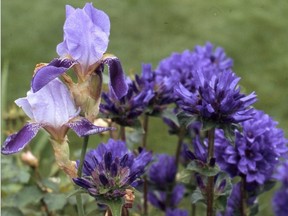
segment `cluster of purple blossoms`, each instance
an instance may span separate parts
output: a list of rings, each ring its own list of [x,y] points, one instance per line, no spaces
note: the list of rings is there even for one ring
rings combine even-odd
[[[222,72],[212,70],[208,71],[199,68],[198,70],[194,71],[195,91],[190,91],[180,83],[175,89],[175,93],[180,98],[177,102],[178,106],[184,110],[188,114],[198,116],[203,121],[213,122],[219,124],[238,123],[249,119],[253,116],[253,111],[250,107],[256,100],[256,96],[254,92],[247,96],[240,93],[240,87],[237,85],[240,79],[230,70],[226,70]]]
[[[126,95],[120,99],[115,96],[114,91],[110,89],[109,93],[103,93],[102,98],[105,103],[100,104],[100,112],[104,114],[108,118],[112,119],[112,121],[120,125],[125,126],[131,126],[135,125],[138,117],[144,112],[153,96],[152,90],[148,88],[146,89],[139,90],[136,83],[128,78],[126,78],[126,82],[128,86],[128,91]]]
[[[217,216],[231,216],[240,215],[240,211],[239,208],[241,205],[241,183],[236,183],[238,184],[233,185],[232,191],[229,197],[228,198],[226,207],[224,212],[219,212],[218,211]],[[252,196],[246,200],[246,205],[250,207],[254,205],[256,200],[256,197]]]
[[[155,156],[156,160],[150,167],[148,173],[149,184],[150,183],[153,190],[149,191],[148,195],[148,199],[151,204],[160,210],[165,211],[168,216],[168,212],[172,213],[170,212],[176,211],[177,206],[182,199],[184,195],[185,191],[185,187],[180,184],[175,184],[177,169],[175,162],[175,158],[171,156],[164,154],[160,154]],[[179,209],[179,213],[181,212]]]
[[[288,200],[288,161],[285,161],[287,162],[283,162],[277,169],[277,170],[276,174],[273,177],[282,183],[281,187],[278,189],[274,195],[272,202],[275,215],[278,216],[286,216],[288,211],[288,204],[287,206]]]
[[[152,153],[143,150],[137,155],[135,155],[127,149],[125,142],[109,139],[107,144],[100,144],[97,148],[90,151],[86,154],[83,169],[83,176],[73,179],[74,182],[81,187],[87,190],[90,195],[96,198],[119,198],[125,195],[127,189],[131,189],[139,184],[140,176],[144,173],[147,166],[152,158]]]
[[[288,150],[287,146],[287,139],[285,139],[283,130],[276,127],[277,123],[273,119],[263,112],[255,109],[255,114],[252,119],[241,123],[243,130],[242,132],[235,130],[235,145],[232,145],[225,137],[223,131],[219,130],[216,132],[215,143],[216,159],[222,170],[224,170],[229,173],[232,177],[237,175],[240,176],[244,176],[247,183],[254,183],[263,184],[266,180],[270,179],[275,167],[279,162],[279,158],[285,154]]]
[[[142,67],[142,71],[141,76],[135,75],[135,82],[138,87],[139,91],[149,91],[153,92],[153,96],[150,100],[148,106],[148,111],[145,113],[152,115],[157,114],[162,111],[170,104],[175,101],[171,99],[171,94],[168,90],[167,92],[167,87],[161,82],[158,83],[156,79],[156,72],[152,70],[152,65],[150,64],[143,64]]]
[[[224,70],[229,69],[233,66],[233,61],[227,57],[223,49],[218,46],[215,50],[211,43],[207,42],[205,46],[196,46],[193,51],[187,50],[182,53],[174,53],[169,57],[162,60],[159,64],[155,72],[156,74],[156,83],[160,83],[165,87],[166,91],[170,93],[170,97],[175,100],[178,96],[173,94],[173,90],[178,83],[180,83],[185,87],[191,91],[195,91],[196,85],[194,78],[194,74],[199,68],[205,71],[211,71],[211,70],[219,72]]]

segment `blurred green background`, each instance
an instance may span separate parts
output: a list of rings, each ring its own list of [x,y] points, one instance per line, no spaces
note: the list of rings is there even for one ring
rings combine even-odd
[[[246,92],[256,91],[258,101],[255,106],[271,115],[288,134],[288,127],[288,27],[288,1],[284,0],[221,0],[215,1],[181,0],[99,0],[94,2],[94,6],[105,11],[111,18],[111,33],[108,51],[119,57],[125,70],[128,75],[140,72],[141,63],[152,63],[155,68],[160,60],[168,56],[173,52],[181,52],[187,49],[192,49],[196,44],[203,45],[208,41],[224,48],[228,56],[234,59],[234,70],[242,78],[240,82]],[[34,68],[37,63],[48,62],[57,56],[56,45],[62,41],[65,16],[65,5],[69,4],[75,7],[83,7],[86,1],[74,0],[67,1],[61,0],[31,0],[27,1],[11,0],[2,0],[2,57],[2,67],[7,64],[9,72],[7,84],[7,102],[2,109],[6,110],[8,106],[12,104],[15,99],[26,95]],[[150,142],[156,152],[165,151],[171,153],[175,150],[175,138],[167,137],[164,132],[153,136],[153,132],[149,136]],[[270,207],[271,192],[263,198],[265,203],[261,208],[261,215],[272,215]],[[158,130],[156,119],[151,126],[150,131]]]

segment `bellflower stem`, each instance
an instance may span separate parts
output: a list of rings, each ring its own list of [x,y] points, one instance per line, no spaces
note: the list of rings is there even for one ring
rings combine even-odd
[[[148,177],[144,176],[143,193],[143,198],[144,200],[143,205],[144,211],[144,215],[148,215],[148,196],[147,198],[148,192],[148,185],[147,178]],[[143,124],[143,128],[144,132],[142,140],[142,147],[145,148],[147,147],[148,128],[149,121],[149,117],[146,113],[144,116]]]
[[[180,156],[182,145],[184,138],[185,133],[186,131],[185,127],[181,126],[180,129],[178,136],[178,140],[176,152],[175,157],[175,163],[178,171],[179,160],[180,162]]]
[[[121,124],[120,129],[120,137],[122,141],[126,142],[126,135],[125,130],[125,126],[122,126]]]
[[[214,216],[215,214],[213,203],[214,199],[214,176],[210,176],[209,178],[208,176],[207,193],[206,191],[207,199],[207,216]],[[214,156],[214,146],[215,132],[215,128],[213,128],[208,131],[208,164],[210,161]]]
[[[191,216],[196,216],[196,204],[192,204]]]
[[[247,194],[245,189],[246,185],[246,182],[245,177],[242,176],[241,179],[241,183],[240,181],[241,187],[240,185],[240,190],[241,196],[240,194],[241,199],[240,204],[240,215],[243,216],[247,216]]]
[[[77,173],[77,176],[80,177],[82,176],[82,170],[85,156],[88,144],[89,136],[85,136],[84,139],[81,151],[81,153],[79,165]],[[77,194],[76,197],[77,206],[78,214],[80,216],[84,216],[85,214],[82,201],[82,197],[81,194]]]

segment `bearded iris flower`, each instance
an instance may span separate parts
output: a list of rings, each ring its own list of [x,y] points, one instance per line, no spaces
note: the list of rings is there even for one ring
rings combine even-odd
[[[83,176],[72,180],[79,186],[87,190],[92,197],[105,199],[118,198],[124,197],[126,189],[137,186],[138,185],[141,175],[144,174],[146,166],[148,165],[152,158],[152,153],[143,150],[137,155],[135,155],[127,149],[125,142],[109,139],[107,144],[101,144],[95,149],[88,152],[85,157],[83,169]]]
[[[127,93],[127,87],[125,80],[124,73],[119,59],[114,56],[109,54],[105,54],[108,45],[110,30],[110,23],[109,18],[104,12],[93,7],[91,3],[87,3],[83,9],[75,9],[70,6],[66,6],[66,20],[64,26],[64,40],[57,47],[57,52],[61,57],[53,60],[48,64],[44,64],[37,69],[31,82],[31,85],[34,92],[37,92],[52,80],[61,75],[72,93],[74,99],[76,104],[90,121],[95,120],[99,110],[102,86],[102,73],[104,69],[104,64],[108,65],[110,80],[109,87],[114,93],[116,97],[121,98]],[[78,82],[74,83],[71,78],[65,73],[72,67],[78,78]]]
[[[9,136],[4,143],[1,150],[2,154],[11,154],[16,153],[23,149],[36,135],[41,128],[45,129],[50,135],[52,139],[60,142],[64,140],[67,132],[70,127],[79,136],[85,136],[97,133],[111,129],[112,128],[107,128],[95,126],[86,119],[79,116],[79,110],[75,105],[67,88],[59,79],[54,79],[39,91],[35,93],[31,90],[27,92],[27,97],[18,99],[14,102],[21,108],[31,120],[31,121],[24,126],[20,131]]]

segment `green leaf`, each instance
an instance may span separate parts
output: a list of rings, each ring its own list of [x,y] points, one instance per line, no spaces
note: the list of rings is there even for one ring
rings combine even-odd
[[[21,211],[21,210],[15,207],[3,207],[1,210],[1,215],[4,216],[24,216],[24,215]]]
[[[187,167],[186,169],[190,171],[196,172],[200,174],[208,177],[217,175],[219,173],[220,169],[216,164],[214,167],[212,167],[207,164],[206,164],[199,160],[195,160],[191,162],[190,162]]]
[[[78,194],[88,193],[87,192],[87,191],[81,188],[77,188],[79,189],[76,189],[69,193],[66,197],[67,198],[69,198]]]
[[[204,201],[205,199],[203,195],[202,194],[201,190],[198,188],[195,190],[194,191],[191,196],[191,200],[192,204],[194,204],[200,201]]]
[[[44,195],[44,200],[49,210],[49,211],[53,211],[62,209],[65,205],[67,202],[66,196],[63,194],[48,193]]]
[[[196,121],[197,119],[197,117],[192,115],[189,115],[183,111],[182,111],[178,113],[177,112],[177,117],[180,125],[182,125],[186,127],[188,127],[191,123]]]
[[[166,118],[170,120],[176,125],[179,127],[180,127],[180,124],[176,114],[174,113],[172,109],[167,109],[162,112],[162,117],[165,118]]]
[[[39,202],[43,196],[43,195],[42,191],[35,186],[29,186],[25,187],[15,195],[15,203],[17,203],[17,206],[22,207],[23,207],[29,204],[35,204],[39,203]]]

